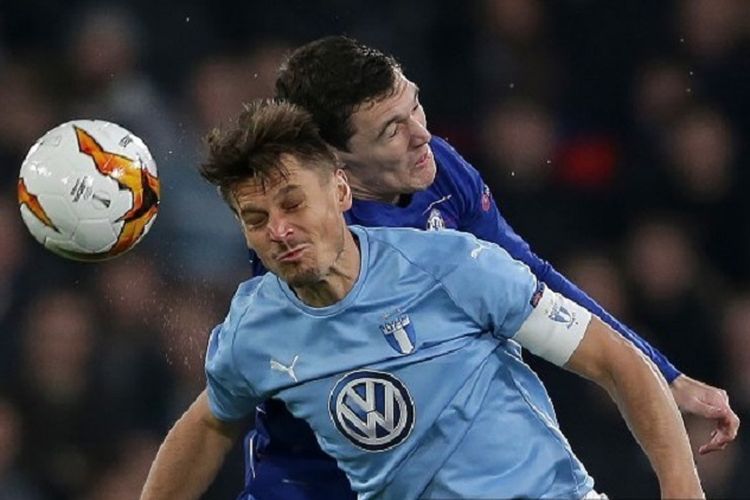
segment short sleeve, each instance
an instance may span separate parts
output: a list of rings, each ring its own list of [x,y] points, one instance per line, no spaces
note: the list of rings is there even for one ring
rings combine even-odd
[[[446,289],[456,303],[483,328],[487,329],[499,338],[511,338],[519,329],[531,312],[532,308],[531,300],[537,287],[537,280],[526,265],[512,258],[505,250],[494,244],[468,235],[458,241],[452,253],[456,265],[441,280]]]
[[[218,326],[212,331],[208,345],[205,366],[209,407],[214,416],[220,420],[227,421],[239,420],[254,412],[255,406],[261,402],[253,393],[251,389],[236,366],[232,352],[232,333],[229,329],[228,322]]]

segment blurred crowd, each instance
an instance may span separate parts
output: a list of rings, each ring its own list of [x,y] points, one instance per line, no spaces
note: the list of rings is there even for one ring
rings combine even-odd
[[[272,94],[275,71],[286,51],[319,36],[345,33],[395,55],[420,88],[431,132],[445,137],[484,174],[506,219],[541,255],[670,358],[679,370],[724,389],[747,427],[750,421],[750,208],[747,140],[750,124],[750,3],[743,0],[675,0],[671,1],[519,0],[388,0],[352,3],[344,0],[156,1],[27,0],[0,4],[0,402],[0,500],[136,498],[163,434],[203,387],[203,353],[210,328],[221,321],[238,282],[251,276],[243,240],[227,208],[195,171],[203,155],[202,135],[234,117],[245,100]],[[144,138],[157,162],[162,183],[161,212],[149,236],[128,255],[102,264],[78,264],[47,253],[25,232],[15,200],[17,173],[27,150],[48,128],[77,117],[114,120]],[[613,497],[653,497],[659,488],[645,458],[604,392],[550,365],[530,359],[549,388],[564,431],[601,490]],[[695,457],[709,497],[744,497],[750,488],[750,437],[742,427],[737,441],[721,453]],[[241,449],[236,449],[207,498],[232,498],[242,486]],[[688,417],[685,422],[696,447],[709,439],[711,424]]]

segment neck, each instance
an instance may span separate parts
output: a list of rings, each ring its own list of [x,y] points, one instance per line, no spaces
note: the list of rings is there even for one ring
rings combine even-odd
[[[358,200],[377,201],[394,205],[399,202],[401,195],[400,193],[385,193],[377,191],[374,186],[367,186],[354,177],[350,175],[349,180],[353,198]]]
[[[293,287],[293,291],[302,302],[311,307],[326,307],[341,301],[353,288],[360,271],[360,252],[358,242],[344,224],[343,244],[327,274],[319,281],[312,284],[298,287]]]

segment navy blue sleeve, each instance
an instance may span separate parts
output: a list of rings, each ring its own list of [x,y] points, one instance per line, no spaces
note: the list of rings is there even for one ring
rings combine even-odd
[[[252,270],[252,277],[262,276],[269,271],[265,268],[260,259],[254,251],[248,248],[248,253],[251,266]]]
[[[510,226],[500,213],[489,189],[483,181],[478,171],[461,157],[453,148],[444,143],[447,154],[441,156],[452,163],[448,167],[455,172],[454,182],[457,192],[463,198],[461,203],[463,212],[459,226],[460,230],[472,233],[482,239],[496,243],[502,247],[514,258],[528,265],[537,278],[545,283],[553,290],[576,302],[597,316],[632,343],[654,362],[665,378],[670,383],[681,374],[671,362],[660,352],[628,327],[616,319],[585,293],[561,274],[548,262],[537,256],[530,247]]]

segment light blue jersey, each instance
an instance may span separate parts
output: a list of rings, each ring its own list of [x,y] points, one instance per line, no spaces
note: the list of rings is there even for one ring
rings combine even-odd
[[[334,457],[362,498],[401,499],[423,497],[582,497],[593,488],[593,482],[559,430],[551,403],[541,382],[521,358],[519,345],[511,340],[534,310],[541,286],[527,267],[495,245],[478,240],[474,236],[453,231],[427,232],[411,229],[368,229],[351,225],[361,251],[361,269],[355,285],[343,300],[326,308],[309,308],[276,276],[269,273],[240,285],[225,321],[210,336],[206,365],[210,409],[219,420],[236,420],[251,414],[257,404],[269,398],[282,400],[294,416],[308,421],[324,451]]]

